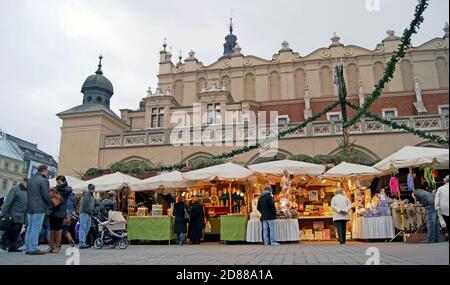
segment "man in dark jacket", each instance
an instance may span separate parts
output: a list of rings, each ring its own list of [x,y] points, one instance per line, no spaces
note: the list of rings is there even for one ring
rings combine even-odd
[[[94,213],[95,207],[95,199],[93,196],[95,189],[95,185],[89,184],[87,190],[83,194],[81,200],[79,212],[80,214],[80,218],[79,223],[80,221],[79,238],[79,248],[84,249],[90,247],[86,243],[86,239],[88,234],[91,227],[91,217]]]
[[[23,250],[19,250],[19,238],[22,227],[25,222],[26,211],[27,205],[27,185],[28,179],[25,178],[22,183],[12,189],[7,196],[6,203],[2,206],[1,216],[11,218],[11,225],[9,229],[5,232],[0,241],[0,248],[9,252],[20,252]]]
[[[200,244],[201,238],[202,238],[202,234],[204,219],[204,213],[202,204],[199,201],[198,196],[194,196],[192,199],[192,204],[190,210],[190,217],[189,228],[188,233],[191,244]]]
[[[260,197],[258,201],[257,209],[261,214],[261,218],[263,225],[263,239],[264,245],[269,245],[269,240],[271,245],[276,246],[280,245],[276,240],[276,231],[275,227],[276,213],[276,209],[275,204],[272,197],[271,186],[267,186],[262,192]],[[270,236],[268,235],[270,230]]]
[[[31,255],[41,255],[46,253],[41,251],[38,249],[39,236],[45,216],[48,210],[52,205],[52,201],[49,192],[49,182],[47,178],[48,172],[48,165],[40,165],[38,168],[38,173],[31,178],[28,182],[27,199],[27,227],[25,245],[26,254]]]
[[[116,193],[113,191],[111,191],[107,193],[106,198],[102,200],[101,204],[101,208],[102,214],[106,217],[104,218],[108,218],[109,211],[116,211],[117,209],[116,197]]]
[[[63,201],[57,206],[52,207],[51,212],[49,216],[50,228],[50,237],[49,248],[46,252],[53,253],[59,253],[61,247],[62,231],[63,221],[67,214],[67,202],[69,198],[73,191],[71,187],[69,187],[67,182],[65,176],[58,176],[56,179],[57,184],[56,189],[61,197]]]
[[[427,214],[427,239],[424,243],[439,243],[439,221],[438,214],[435,208],[435,199],[432,193],[428,191],[420,189],[416,189],[413,193],[413,197],[424,207],[426,208]]]

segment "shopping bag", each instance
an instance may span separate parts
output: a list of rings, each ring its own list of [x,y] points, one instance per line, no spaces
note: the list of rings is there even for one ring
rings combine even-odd
[[[208,220],[205,226],[205,233],[211,233],[212,231],[211,225],[209,221]]]
[[[9,230],[10,227],[12,222],[11,223],[11,218],[8,216],[2,216],[4,217],[0,217],[0,229],[1,231],[5,231]]]

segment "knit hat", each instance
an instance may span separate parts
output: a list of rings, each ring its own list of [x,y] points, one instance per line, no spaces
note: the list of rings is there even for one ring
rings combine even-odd
[[[93,184],[89,184],[88,186],[88,190],[92,191],[95,190],[95,186]]]

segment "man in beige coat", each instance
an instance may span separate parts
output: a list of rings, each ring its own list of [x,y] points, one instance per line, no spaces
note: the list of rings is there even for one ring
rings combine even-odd
[[[346,229],[347,223],[350,219],[349,213],[352,207],[350,200],[344,195],[344,191],[341,189],[337,189],[331,202],[331,206],[333,210],[333,220],[336,226],[338,234],[339,241],[341,245],[346,244]]]

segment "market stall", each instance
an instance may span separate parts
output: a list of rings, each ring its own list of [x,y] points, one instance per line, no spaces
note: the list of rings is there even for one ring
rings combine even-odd
[[[215,226],[220,225],[220,229],[213,228],[211,222],[211,231],[215,232],[220,231],[220,240],[225,241],[245,241],[246,235],[248,204],[251,199],[250,195],[253,189],[250,185],[248,180],[254,175],[254,172],[241,166],[231,163],[218,165],[182,174],[183,178],[188,181],[203,182],[210,182],[203,187],[198,188],[187,195],[199,195],[204,197],[203,202],[205,209],[205,213],[209,221],[214,220]]]
[[[371,190],[364,186],[377,176],[381,175],[382,172],[372,167],[344,162],[326,172],[322,177],[333,179],[338,179],[348,195],[353,201],[353,206],[354,210],[350,226],[352,239],[361,239],[365,240],[380,239],[389,239],[395,236],[395,232],[391,212],[387,200],[386,192],[379,193],[372,196]]]
[[[162,205],[154,204],[150,210],[144,204],[140,203],[136,205],[136,201],[130,201],[129,206],[128,229],[129,233],[128,236],[130,240],[161,241],[169,241],[176,239],[174,232],[174,218],[169,210],[167,215],[164,215]],[[129,188],[132,192],[133,196],[137,193],[151,191],[157,193],[168,194],[179,191],[188,187],[194,186],[195,183],[190,182],[183,179],[180,172],[176,171],[166,173],[130,184]]]
[[[301,237],[313,239],[319,235],[306,235],[305,231],[312,230],[313,226],[315,220],[324,220],[329,212],[328,203],[321,203],[325,196],[325,190],[320,188],[307,189],[306,185],[316,176],[322,174],[325,170],[324,166],[299,161],[284,160],[258,164],[249,166],[249,168],[264,175],[274,191],[274,198],[277,211],[276,229],[277,241],[284,242],[299,241]],[[251,217],[247,227],[247,242],[258,242],[262,241],[261,223],[257,217]],[[322,221],[320,232],[324,229],[325,225]],[[324,239],[321,233],[320,240]],[[325,237],[329,236],[325,233]]]
[[[424,239],[424,214],[425,210],[420,204],[412,203],[412,194],[419,182],[419,187],[423,187],[430,191],[437,188],[438,186],[439,175],[448,174],[449,158],[449,149],[407,146],[376,164],[374,168],[382,171],[385,176],[384,178],[389,180],[389,190],[392,198],[391,205],[391,210],[394,222],[395,228],[399,230],[397,236],[402,236],[405,243],[409,239],[416,239],[420,234]],[[407,174],[399,177],[401,173],[405,174],[404,169]],[[442,169],[446,171],[438,173]]]

